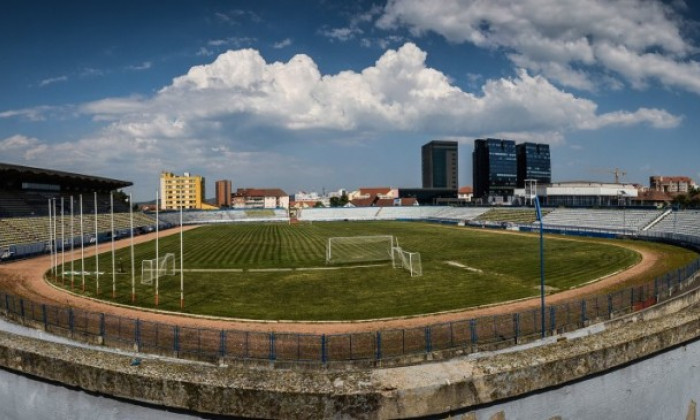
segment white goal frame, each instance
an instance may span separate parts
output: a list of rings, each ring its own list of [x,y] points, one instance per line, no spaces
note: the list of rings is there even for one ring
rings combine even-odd
[[[152,285],[155,278],[163,276],[171,276],[175,274],[175,255],[172,253],[167,253],[158,259],[152,259],[142,260],[142,269],[141,284],[146,285]],[[156,262],[159,266],[156,270]]]
[[[410,272],[411,277],[423,275],[421,257],[419,252],[411,252],[403,250],[401,247],[397,246],[393,248],[394,259],[393,257],[393,268],[403,268]]]
[[[328,238],[326,250],[326,264],[338,263],[375,261],[392,261],[393,265],[394,254],[392,250],[398,243],[394,236],[388,235],[380,235],[376,236],[361,236],[339,237],[332,237]]]

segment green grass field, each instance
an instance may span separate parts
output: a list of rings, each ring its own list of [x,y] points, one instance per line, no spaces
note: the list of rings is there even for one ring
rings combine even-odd
[[[207,226],[184,232],[184,256],[185,312],[216,316],[272,320],[338,320],[365,319],[411,315],[458,309],[539,295],[539,237],[535,236],[421,223],[393,222],[328,222],[309,224],[244,224]],[[546,284],[553,291],[569,289],[632,265],[641,259],[637,252],[615,245],[615,241],[548,237],[545,241]],[[421,253],[424,276],[411,277],[407,271],[393,268],[387,263],[372,267],[358,268],[345,265],[336,270],[306,270],[315,267],[325,268],[325,247],[329,236],[395,235],[404,249]],[[155,242],[135,246],[137,306],[154,307],[154,286],[141,285],[141,260],[155,258]],[[696,255],[680,248],[650,243],[638,243],[667,255],[662,266],[635,280],[641,282],[691,261]],[[131,304],[131,265],[129,248],[116,252],[116,302]],[[173,276],[161,277],[159,281],[159,309],[180,311],[180,272]],[[100,298],[111,300],[113,279],[111,253],[100,254]],[[160,239],[160,255],[170,252],[176,255],[179,270],[180,239],[178,234]],[[86,275],[86,295],[94,297],[96,288],[95,275]],[[95,257],[85,260],[86,271],[94,273]],[[70,289],[70,274],[63,279],[59,276],[56,283]],[[238,269],[238,272],[197,272],[212,269]],[[74,275],[75,290],[81,288],[81,275]],[[284,271],[249,271],[278,268],[288,269]],[[73,266],[80,270],[79,259]]]

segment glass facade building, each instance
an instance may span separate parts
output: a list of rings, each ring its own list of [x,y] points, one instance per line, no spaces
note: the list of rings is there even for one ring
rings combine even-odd
[[[505,197],[513,195],[513,191],[517,185],[517,163],[516,146],[513,140],[490,139],[475,139],[473,155],[473,176],[474,198],[484,198],[490,196],[500,196]]]
[[[539,185],[551,183],[551,173],[550,150],[549,145],[545,144],[539,144],[526,142],[516,146],[517,152],[517,188],[524,188],[526,179],[536,180]]]
[[[458,143],[455,141],[432,141],[422,146],[422,184],[423,188],[437,188],[458,189]]]

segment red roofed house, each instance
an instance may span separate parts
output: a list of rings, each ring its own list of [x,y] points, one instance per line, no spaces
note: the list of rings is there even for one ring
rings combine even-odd
[[[373,198],[362,198],[354,199],[349,201],[349,205],[353,207],[383,207],[406,206],[418,206],[419,204],[416,198],[412,197],[406,198],[380,198],[376,196]]]
[[[381,199],[390,198],[398,198],[398,190],[387,187],[374,187],[370,188],[366,187],[361,187],[359,190],[351,192],[348,196],[349,200],[360,199],[373,199],[377,198]]]
[[[473,188],[468,186],[463,187],[459,188],[458,193],[458,199],[463,200],[470,202],[472,201],[473,195]]]
[[[236,192],[232,194],[233,198],[233,208],[289,208],[289,196],[282,190],[277,188],[273,189],[245,188],[238,188]]]

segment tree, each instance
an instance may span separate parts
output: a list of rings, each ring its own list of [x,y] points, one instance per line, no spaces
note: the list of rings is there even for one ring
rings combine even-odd
[[[314,205],[313,207],[316,208],[324,208],[324,206],[322,202],[321,201],[317,201]]]
[[[121,190],[117,190],[112,193],[114,198],[114,201],[123,203],[128,206],[129,204],[130,206],[129,200],[129,196],[125,192]]]
[[[330,200],[330,206],[333,207],[341,207],[345,206],[348,202],[349,200],[346,194],[344,193],[339,197],[331,197]]]
[[[679,194],[672,199],[672,205],[682,209],[689,208],[700,208],[700,189],[693,189],[687,194]]]

